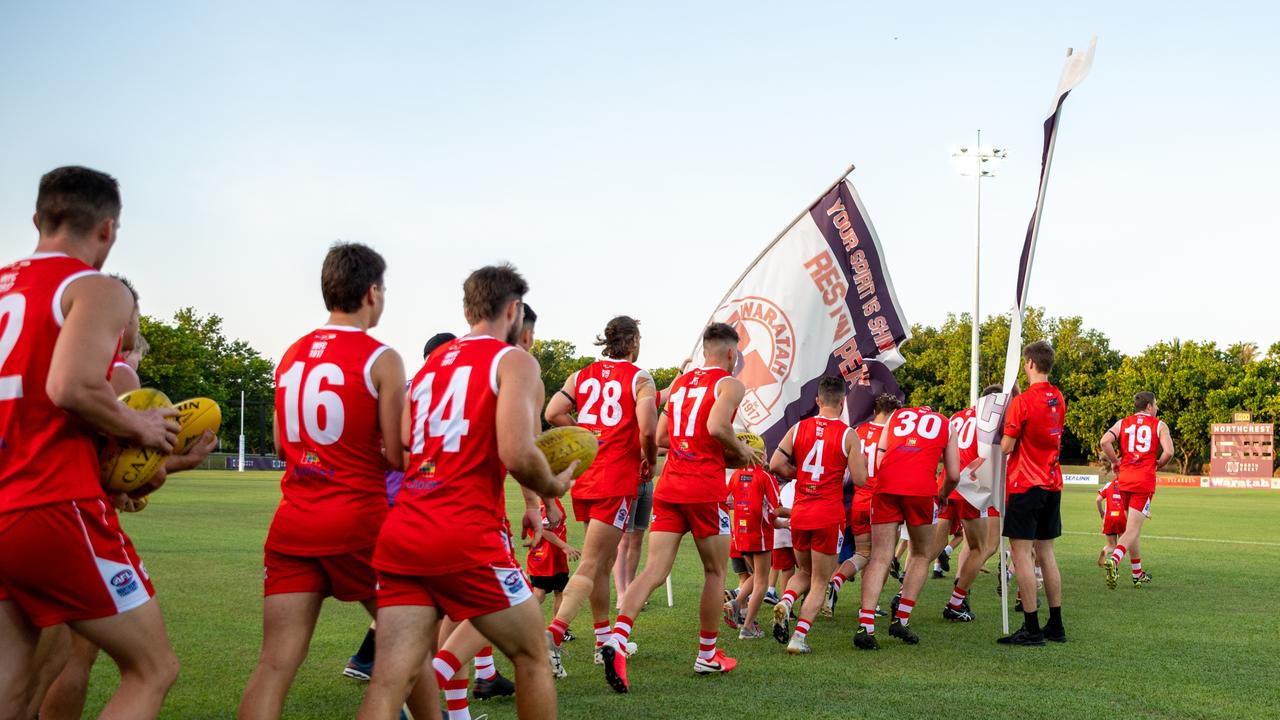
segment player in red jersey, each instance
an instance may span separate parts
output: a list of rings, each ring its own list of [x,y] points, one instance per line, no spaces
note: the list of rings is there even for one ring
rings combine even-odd
[[[875,633],[875,610],[893,555],[899,522],[905,524],[910,538],[910,550],[899,601],[891,619],[890,634],[908,644],[916,644],[920,639],[908,625],[916,599],[927,578],[934,523],[939,505],[944,505],[959,476],[959,453],[945,417],[926,407],[896,409],[886,422],[877,451],[876,482],[871,509],[872,536],[870,564],[862,579],[862,600],[855,646],[861,649],[879,649]],[[936,483],[936,473],[939,461],[943,462],[947,480],[940,490]]]
[[[571,493],[575,518],[586,525],[582,557],[564,592],[564,599],[547,630],[547,644],[553,675],[565,677],[560,651],[565,632],[585,601],[589,599],[595,632],[597,661],[610,632],[610,574],[635,502],[639,482],[650,477],[656,464],[655,433],[657,422],[654,382],[648,373],[634,364],[640,352],[639,322],[625,315],[611,319],[595,343],[603,348],[603,358],[568,376],[563,387],[548,402],[544,416],[553,426],[575,425],[571,410],[577,409],[576,424],[592,431],[599,441],[598,455],[590,468],[576,480]]]
[[[1117,569],[1127,553],[1130,557],[1132,581],[1135,588],[1139,588],[1151,578],[1142,568],[1139,540],[1143,524],[1150,515],[1150,507],[1156,484],[1156,472],[1172,459],[1174,448],[1168,426],[1157,418],[1158,407],[1154,393],[1144,391],[1136,394],[1134,400],[1135,414],[1119,421],[1104,433],[1100,441],[1103,454],[1116,472],[1116,480],[1127,515],[1124,531],[1104,564],[1108,588],[1115,590]],[[1118,456],[1114,445],[1119,440],[1121,452]]]
[[[884,426],[891,414],[902,406],[902,402],[894,395],[884,394],[877,397],[873,406],[874,415],[872,420],[861,424],[855,429],[867,471],[866,483],[856,489],[848,520],[854,544],[854,555],[843,563],[831,579],[826,588],[822,614],[828,617],[833,616],[839,592],[845,583],[868,566],[871,552],[871,501],[875,488],[875,464]]]
[[[1124,495],[1120,490],[1117,482],[1114,478],[1099,490],[1095,503],[1102,521],[1102,533],[1106,539],[1106,544],[1100,553],[1098,560],[1098,567],[1105,567],[1105,562],[1118,544],[1120,535],[1124,533],[1126,526],[1127,507],[1124,503]]]
[[[735,623],[745,602],[745,613],[740,624],[739,640],[754,640],[764,636],[756,621],[760,606],[764,599],[771,561],[777,512],[780,505],[777,480],[760,464],[754,463],[747,467],[736,470],[729,479],[730,499],[733,509],[733,541],[751,575],[740,593],[725,603],[726,618],[732,616]]]
[[[845,519],[842,496],[844,476],[848,473],[855,485],[865,485],[868,474],[858,435],[839,418],[844,409],[846,385],[842,378],[827,376],[819,380],[816,400],[818,415],[801,421],[786,432],[771,458],[770,467],[777,474],[794,479],[797,488],[789,522],[799,569],[791,579],[782,598],[774,607],[774,638],[787,644],[789,654],[811,653],[806,637],[824,601],[824,590],[837,564]],[[787,622],[793,602],[807,589],[808,593],[788,642]]]
[[[1054,539],[1061,535],[1061,502],[1062,478],[1059,457],[1066,407],[1062,393],[1047,380],[1056,355],[1048,342],[1036,341],[1023,348],[1024,371],[1030,383],[1025,391],[1013,397],[1005,414],[1001,448],[1007,458],[1006,481],[1007,495],[1003,534],[1010,539],[1014,570],[1025,618],[1023,626],[1010,635],[998,639],[999,643],[1009,645],[1044,646],[1046,639],[1065,643],[1066,636],[1061,617],[1061,579],[1054,551]],[[1041,567],[1050,618],[1042,630],[1038,619],[1036,565]]]
[[[33,220],[40,235],[35,254],[0,268],[0,718],[21,717],[28,703],[38,630],[63,623],[107,651],[120,669],[120,685],[101,713],[102,718],[154,718],[178,671],[178,661],[168,641],[151,582],[102,487],[98,455],[98,433],[164,452],[172,450],[178,428],[173,409],[134,411],[118,402],[108,380],[109,369],[133,310],[133,300],[124,284],[99,272],[116,242],[121,204],[116,180],[103,173],[80,167],[62,167],[42,176]]]
[[[377,583],[372,561],[377,534],[388,509],[385,473],[403,467],[403,447],[399,430],[405,373],[400,355],[366,333],[378,324],[385,306],[384,259],[364,245],[340,243],[328,250],[320,280],[329,322],[303,336],[286,350],[276,370],[275,437],[277,452],[287,462],[281,486],[283,496],[266,537],[262,649],[259,662],[243,693],[238,715],[241,720],[278,718],[297,669],[305,658],[323,600],[328,596],[361,603],[373,614]]]
[[[958,449],[961,475],[955,489],[949,495],[947,504],[939,513],[939,522],[935,530],[934,547],[941,547],[947,544],[948,524],[960,522],[963,537],[968,548],[957,571],[952,594],[943,610],[944,619],[960,622],[970,622],[975,617],[968,601],[969,590],[981,569],[992,555],[998,550],[999,514],[994,505],[979,509],[962,496],[959,488],[966,482],[973,483],[972,474],[979,466],[976,408],[968,408],[953,415],[950,421],[950,428]],[[983,389],[983,396],[1001,392],[1001,385],[992,385]]]
[[[544,497],[558,497],[568,490],[576,462],[555,476],[534,441],[543,392],[537,360],[512,344],[520,332],[526,282],[510,265],[481,267],[464,282],[464,310],[471,332],[432,353],[411,384],[410,403],[402,417],[402,433],[409,441],[410,456],[401,492],[379,536],[374,562],[378,572],[377,663],[359,718],[392,720],[415,684],[435,675],[427,659],[436,639],[437,620],[446,615],[459,622],[468,620],[513,662],[516,668],[518,716],[522,718],[553,718],[556,714],[556,690],[546,661],[539,607],[514,556],[512,542],[502,521],[506,473]]]
[[[730,372],[737,360],[739,336],[730,325],[713,322],[703,333],[704,366],[680,375],[671,386],[669,399],[658,425],[658,443],[669,450],[654,496],[654,518],[651,526],[647,563],[626,592],[613,634],[602,650],[606,680],[616,692],[628,692],[626,649],[633,623],[649,596],[668,577],[684,534],[692,534],[704,568],[704,583],[699,606],[700,643],[694,671],[703,674],[730,672],[737,663],[716,647],[731,527],[727,504],[726,467],[742,467],[756,460],[753,451],[735,435],[732,422],[746,389]]]

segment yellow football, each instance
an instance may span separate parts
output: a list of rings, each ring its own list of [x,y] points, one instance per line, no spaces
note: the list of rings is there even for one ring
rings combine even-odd
[[[572,461],[578,459],[579,463],[574,472],[574,478],[581,476],[595,459],[598,449],[598,440],[591,431],[579,426],[555,427],[540,434],[535,441],[538,448],[546,457],[553,473],[558,474],[567,468]]]
[[[126,496],[124,504],[120,509],[120,512],[131,513],[141,512],[149,505],[149,495],[138,498],[130,498]]]
[[[222,417],[220,406],[210,398],[198,397],[179,402],[175,407],[178,412],[177,421],[180,427],[173,453],[177,455],[184,455],[192,449],[206,430],[216,435],[220,428]]]
[[[113,438],[108,444],[103,454],[101,466],[103,480],[109,491],[119,493],[131,492],[149,482],[162,465],[167,455],[156,450],[127,445]],[[164,393],[151,388],[142,388],[121,395],[119,400],[131,408],[137,410],[168,407],[173,405]]]
[[[756,434],[748,432],[741,432],[736,434],[737,438],[762,455],[765,451],[765,444],[763,438]]]

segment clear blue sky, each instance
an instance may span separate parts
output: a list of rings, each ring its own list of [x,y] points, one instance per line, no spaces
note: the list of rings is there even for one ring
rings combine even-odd
[[[127,4],[7,3],[0,12],[0,230],[6,259],[26,254],[35,242],[30,220],[38,176],[52,167],[76,162],[106,170],[121,179],[125,205],[122,236],[107,269],[128,274],[142,291],[145,313],[167,315],[184,304],[224,316],[228,331],[273,356],[325,317],[318,286],[320,260],[335,238],[369,242],[388,258],[389,307],[378,335],[415,359],[425,338],[440,329],[463,330],[460,283],[470,269],[502,258],[515,262],[529,278],[542,336],[572,339],[583,350],[610,315],[630,312],[643,320],[645,366],[675,364],[683,357],[708,313],[752,256],[848,163],[878,230],[909,320],[933,324],[972,305],[973,181],[957,175],[948,154],[982,128],[986,140],[1011,150],[1001,176],[984,185],[984,312],[1006,310],[1012,301],[1018,248],[1034,201],[1041,124],[1067,48],[1100,36],[1094,70],[1066,107],[1030,297],[1052,315],[1081,315],[1128,353],[1172,337],[1269,343],[1280,340],[1274,279],[1280,258],[1276,168],[1280,166],[1277,11],[1262,3],[1003,3],[645,4],[642,9],[610,8],[608,3],[459,3],[369,7],[359,3],[223,3],[192,10],[187,3]]]

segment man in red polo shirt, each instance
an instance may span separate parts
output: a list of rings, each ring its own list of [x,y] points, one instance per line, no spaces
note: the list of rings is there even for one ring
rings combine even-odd
[[[1025,391],[1013,397],[1006,413],[1001,448],[1008,458],[1006,474],[1007,499],[1003,534],[1010,539],[1015,573],[1025,618],[1024,625],[1012,634],[998,639],[1002,645],[1044,646],[1046,639],[1067,642],[1061,618],[1061,578],[1054,553],[1054,541],[1062,532],[1060,510],[1062,483],[1059,455],[1065,416],[1065,401],[1060,391],[1047,380],[1056,355],[1048,342],[1037,341],[1023,348],[1024,371],[1030,383]],[[1041,567],[1049,609],[1049,619],[1042,631],[1038,619],[1035,569],[1037,561]]]

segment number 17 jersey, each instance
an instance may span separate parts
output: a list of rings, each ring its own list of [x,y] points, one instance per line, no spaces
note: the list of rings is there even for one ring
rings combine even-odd
[[[411,383],[409,405],[411,428],[408,466],[395,504],[381,530],[373,563],[380,572],[409,576],[434,576],[512,559],[512,548],[501,521],[505,514],[503,487],[506,470],[499,458],[496,425],[498,362],[515,347],[487,336],[465,336],[433,352]]]

